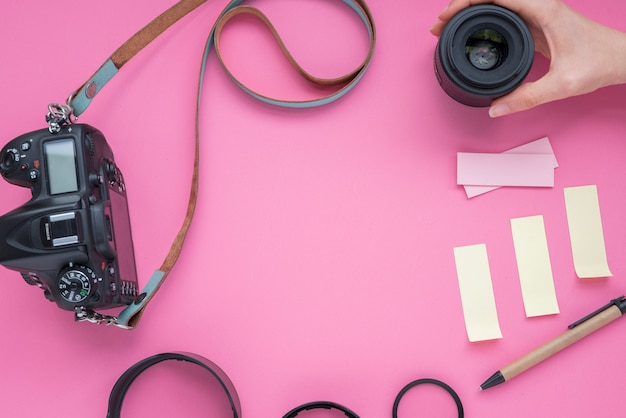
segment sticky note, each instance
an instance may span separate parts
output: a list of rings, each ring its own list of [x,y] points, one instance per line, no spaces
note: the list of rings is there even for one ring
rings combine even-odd
[[[548,137],[544,137],[505,151],[503,153],[532,154],[543,154],[550,155],[553,161],[553,168],[558,168],[558,162],[555,156],[552,146]],[[499,186],[487,186],[465,185],[464,186],[465,191],[468,198],[472,198],[477,196],[499,188]]]
[[[468,153],[458,152],[457,157],[457,185],[503,186],[552,187],[554,183],[554,175],[553,156],[545,154],[518,154],[502,153],[498,154],[480,153]]]
[[[467,334],[471,342],[502,338],[502,334],[499,325],[486,248],[485,244],[472,245],[454,248],[455,261]]]
[[[574,264],[576,273],[579,278],[585,278],[608,277],[612,276],[608,266],[597,188],[594,184],[586,186],[570,187],[564,189],[567,218]]]
[[[521,289],[526,316],[530,317],[554,314],[559,313],[559,308],[557,300],[548,248],[543,215],[519,218],[515,218],[510,220]]]

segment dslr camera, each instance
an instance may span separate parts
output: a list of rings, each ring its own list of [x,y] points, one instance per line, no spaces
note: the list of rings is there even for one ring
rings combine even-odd
[[[31,189],[32,198],[23,205],[0,217],[0,263],[9,269],[19,272],[28,284],[35,285],[43,289],[45,297],[65,310],[88,310],[113,308],[131,304],[137,296],[137,279],[125,184],[122,174],[115,163],[113,153],[101,132],[87,124],[70,124],[62,127],[55,133],[43,129],[22,135],[9,142],[0,152],[0,174],[9,183]]]

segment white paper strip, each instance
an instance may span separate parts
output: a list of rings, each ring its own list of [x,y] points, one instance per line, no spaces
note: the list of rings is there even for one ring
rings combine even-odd
[[[549,254],[543,216],[532,216],[528,217],[510,219],[519,276],[526,316],[530,317],[560,313],[556,295]]]
[[[455,261],[467,334],[471,342],[502,338],[502,334],[499,325],[489,266],[486,248],[485,244],[474,245],[454,248]]]
[[[553,156],[545,154],[508,154],[468,153],[458,152],[457,157],[457,184],[464,185],[499,186],[554,187],[554,175]]]
[[[595,185],[572,187],[564,189],[567,216],[575,270],[578,277],[583,278],[608,277],[613,276],[609,269],[606,252],[597,189]]]

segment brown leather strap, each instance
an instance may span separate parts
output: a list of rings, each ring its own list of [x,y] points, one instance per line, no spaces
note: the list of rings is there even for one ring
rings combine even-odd
[[[195,127],[195,145],[193,173],[187,210],[181,227],[174,240],[166,257],[161,266],[152,277],[135,303],[125,309],[114,322],[118,325],[127,328],[134,328],[139,321],[147,304],[158,290],[178,259],[193,218],[197,201],[199,185],[199,109],[205,66],[209,51],[214,43],[218,57],[223,64],[221,57],[220,40],[222,31],[230,20],[239,14],[247,14],[257,17],[268,27],[289,62],[306,79],[321,86],[338,86],[337,91],[318,99],[303,101],[285,101],[264,96],[249,89],[241,83],[224,67],[233,80],[244,90],[262,101],[288,107],[311,107],[326,104],[342,96],[359,81],[370,62],[373,54],[376,36],[371,12],[363,0],[342,0],[360,16],[366,26],[369,35],[370,45],[368,53],[361,64],[352,71],[342,76],[330,79],[315,77],[303,69],[295,60],[286,47],[269,19],[258,9],[246,6],[240,6],[241,0],[232,0],[225,8],[216,22],[208,38],[198,85]],[[91,101],[104,85],[116,74],[118,70],[147,45],[173,24],[205,2],[207,0],[181,0],[134,35],[119,48],[113,54],[92,77],[70,96],[68,104],[76,116],[84,111]]]
[[[346,83],[352,80],[367,61],[368,57],[365,58],[362,64],[351,72],[336,78],[329,79],[316,77],[307,72],[293,57],[270,20],[259,9],[248,6],[241,6],[230,10],[221,17],[216,24],[215,33],[215,45],[216,53],[223,63],[220,44],[222,31],[227,24],[235,17],[244,14],[252,15],[260,20],[268,28],[278,44],[282,52],[294,69],[307,80],[313,83],[324,86],[335,86]],[[373,53],[373,48],[370,48],[370,54]]]
[[[208,0],[181,0],[169,9],[164,12],[130,38],[111,55],[111,59],[117,68],[119,69],[131,59],[146,46],[179,20]]]

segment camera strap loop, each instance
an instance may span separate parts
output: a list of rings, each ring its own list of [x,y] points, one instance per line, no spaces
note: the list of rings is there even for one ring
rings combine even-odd
[[[48,113],[46,116],[46,121],[49,126],[48,128],[49,132],[54,134],[59,133],[64,125],[71,123],[72,110],[71,106],[53,103],[48,105]]]
[[[75,310],[75,320],[79,322],[87,321],[95,324],[116,325],[122,328],[127,328],[122,324],[118,323],[118,318],[114,316],[105,315],[83,307],[77,307]]]
[[[241,5],[244,0],[231,0],[222,11],[211,30],[206,43],[199,76],[195,116],[195,149],[193,174],[187,211],[182,225],[161,267],[156,270],[135,302],[123,310],[117,318],[109,317],[94,313],[77,312],[76,319],[100,323],[110,323],[130,330],[136,326],[147,304],[158,290],[178,259],[194,214],[198,192],[199,162],[199,110],[206,66],[210,50],[214,47],[219,61],[232,80],[244,91],[263,102],[283,107],[294,108],[309,108],[328,104],[340,98],[353,88],[362,78],[372,59],[376,37],[374,22],[370,11],[364,0],[341,0],[359,16],[366,28],[369,40],[369,50],[363,61],[352,71],[340,77],[329,79],[315,77],[308,73],[296,62],[283,43],[274,27],[266,16],[256,8]],[[257,93],[240,82],[227,68],[221,56],[220,43],[220,36],[223,29],[232,18],[241,14],[248,14],[257,18],[268,27],[288,61],[305,79],[322,86],[337,86],[336,91],[323,97],[311,100],[293,101],[276,99]],[[88,81],[71,94],[67,104],[75,117],[83,113],[102,87],[115,76],[121,67],[158,36],[183,17],[208,0],[181,0],[134,35],[112,54]]]

